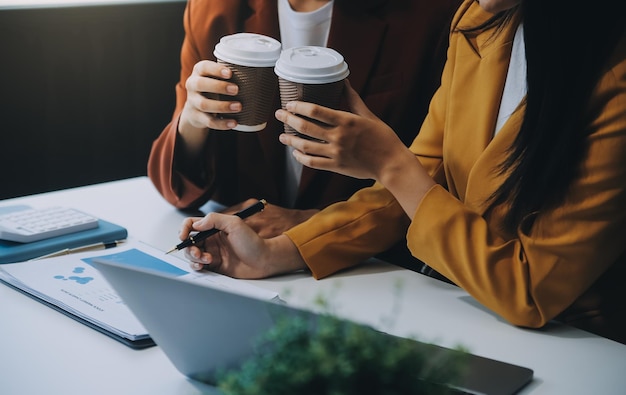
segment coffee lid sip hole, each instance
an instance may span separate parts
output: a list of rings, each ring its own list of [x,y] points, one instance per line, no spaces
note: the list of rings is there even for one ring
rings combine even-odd
[[[229,63],[250,67],[273,67],[280,55],[282,47],[280,42],[270,37],[253,33],[236,33],[221,38],[219,43],[215,46],[214,53],[216,58]]]
[[[309,84],[319,84],[336,82],[345,79],[349,74],[348,66],[341,54],[331,48],[312,46],[304,46],[283,50],[278,60],[274,69],[276,74],[280,77],[293,82]]]

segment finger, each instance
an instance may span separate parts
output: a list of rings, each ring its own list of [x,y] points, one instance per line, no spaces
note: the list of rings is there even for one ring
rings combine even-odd
[[[332,159],[320,156],[309,155],[295,149],[292,154],[297,161],[307,167],[308,167],[320,170],[326,170],[335,171],[336,167],[335,163]]]
[[[236,101],[219,100],[199,94],[190,94],[186,100],[194,107],[203,113],[218,114],[227,114],[240,112],[242,108],[242,104],[240,102]]]
[[[188,92],[197,92],[233,96],[237,94],[239,89],[237,85],[229,81],[222,80],[212,76],[204,76],[196,74],[192,74],[185,82],[185,87]]]
[[[241,104],[237,102],[222,101],[209,99],[196,93],[197,94],[190,94],[185,105],[185,112],[187,120],[195,127],[204,128],[209,128],[221,130],[226,130],[234,128],[238,123],[226,114],[231,113],[235,113],[241,110]]]
[[[189,260],[189,266],[194,270],[198,271],[202,270],[207,269],[211,266],[219,266],[219,254],[213,254],[202,250],[194,246],[186,248],[184,253],[185,257]]]
[[[200,231],[213,229],[217,229],[227,234],[230,233],[230,229],[234,228],[243,224],[243,220],[237,216],[224,214],[215,212],[209,213],[198,221],[193,223],[194,230]]]
[[[202,253],[199,248],[195,246],[191,246],[184,250],[184,254],[185,258],[189,261],[190,267],[195,270],[202,270],[204,265],[202,261]]]
[[[208,114],[209,120],[208,126],[210,129],[221,130],[228,130],[232,129],[237,126],[237,121],[220,114]]]
[[[189,217],[185,219],[184,219],[179,232],[179,237],[182,241],[183,240],[187,238],[191,232],[196,231],[194,227],[194,223],[199,221],[202,217]]]
[[[292,113],[301,115],[306,117],[328,125],[337,125],[339,120],[340,114],[344,112],[313,103],[301,101],[293,101],[286,103],[285,108],[288,111]]]
[[[237,124],[236,120],[228,118],[224,115],[218,114],[213,114],[197,111],[193,111],[187,113],[186,117],[191,125],[198,128],[208,128],[218,130],[229,130],[234,128]]]
[[[299,151],[303,154],[308,155],[325,157],[329,157],[329,146],[327,143],[319,141],[303,138],[297,135],[284,133],[279,136],[279,141],[284,144],[290,146]]]
[[[291,112],[280,109],[276,111],[275,116],[278,120],[290,126],[301,134],[320,141],[324,141],[326,138],[326,130],[329,126],[316,120],[293,114]]]
[[[196,63],[193,68],[192,73],[203,76],[211,76],[225,79],[229,79],[232,77],[232,73],[231,69],[224,65],[213,61],[203,60]]]

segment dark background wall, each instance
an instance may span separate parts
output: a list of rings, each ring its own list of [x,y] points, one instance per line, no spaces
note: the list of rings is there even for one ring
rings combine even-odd
[[[0,199],[96,183],[146,174],[146,165],[151,143],[169,121],[175,104],[174,87],[179,77],[179,53],[184,34],[182,24],[185,0],[162,2],[99,6],[14,9],[0,9]]]

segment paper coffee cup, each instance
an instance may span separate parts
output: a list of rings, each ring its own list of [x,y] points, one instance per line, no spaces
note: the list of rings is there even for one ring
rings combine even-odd
[[[227,115],[237,120],[238,124],[233,130],[252,132],[264,129],[273,111],[272,105],[276,91],[277,78],[273,70],[275,64],[281,53],[281,43],[273,38],[258,34],[250,33],[239,33],[223,37],[213,50],[218,62],[224,64],[232,70],[232,76],[230,81],[238,85],[239,91],[237,96],[218,95],[219,100],[240,101],[242,105],[242,112]]]
[[[282,109],[287,102],[295,100],[310,102],[327,107],[337,109],[339,106],[344,87],[344,80],[349,74],[349,69],[342,55],[330,48],[311,46],[305,46],[291,48],[283,51],[275,65],[274,71],[278,77],[279,89]],[[286,123],[284,129],[286,133],[298,133]]]

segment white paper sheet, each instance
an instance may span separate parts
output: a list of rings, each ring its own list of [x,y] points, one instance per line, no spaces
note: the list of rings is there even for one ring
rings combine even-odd
[[[188,262],[135,240],[130,239],[121,246],[105,250],[86,252],[39,260],[0,265],[0,280],[24,291],[117,335],[134,341],[149,337],[148,333],[104,278],[89,262],[95,258],[101,258],[118,263],[148,269],[197,283],[213,287],[222,287],[230,291],[261,299],[271,300],[279,298],[277,293],[250,284],[246,282],[210,272],[197,272],[190,269]]]

